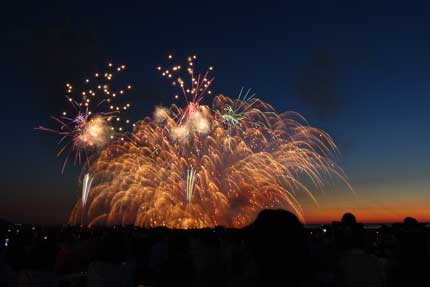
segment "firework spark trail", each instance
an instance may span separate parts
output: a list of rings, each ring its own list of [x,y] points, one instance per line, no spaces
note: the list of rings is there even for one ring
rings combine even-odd
[[[191,202],[194,190],[194,186],[195,184],[197,171],[195,169],[191,168],[192,169],[187,170],[186,177],[186,200],[189,202]]]
[[[92,195],[88,202],[88,219],[90,225],[103,224],[133,224],[139,226],[152,227],[161,225],[176,228],[192,228],[222,225],[230,227],[242,227],[252,222],[259,211],[265,208],[288,208],[304,220],[304,211],[300,203],[309,200],[316,202],[318,196],[315,190],[322,190],[331,181],[340,181],[350,188],[343,171],[330,159],[336,147],[331,137],[319,129],[309,126],[299,114],[290,112],[279,114],[268,104],[253,97],[251,108],[242,108],[243,116],[229,135],[221,116],[227,106],[246,107],[242,100],[219,95],[214,98],[211,107],[201,106],[210,125],[208,132],[204,134],[188,129],[190,141],[180,143],[172,138],[172,132],[180,125],[174,115],[184,111],[175,105],[171,106],[169,113],[163,113],[162,125],[157,120],[137,122],[130,139],[110,143],[102,149],[97,159],[92,162],[88,170],[98,181],[92,188]],[[198,180],[187,185],[194,188],[184,196],[184,174],[193,167],[199,167]],[[77,204],[70,217],[70,223],[78,223],[81,212],[81,204]]]
[[[58,117],[54,116],[50,117],[60,126],[58,130],[41,126],[35,128],[35,129],[56,134],[61,136],[59,144],[63,144],[56,156],[66,155],[61,170],[62,174],[66,165],[69,160],[69,156],[74,152],[74,164],[79,163],[80,165],[84,157],[89,164],[88,155],[103,148],[110,140],[123,133],[123,128],[120,121],[130,125],[130,120],[122,120],[119,114],[131,108],[129,103],[122,105],[115,104],[120,96],[121,98],[127,91],[131,89],[131,85],[127,85],[126,88],[117,90],[113,88],[112,78],[116,77],[116,72],[122,72],[125,68],[124,64],[114,68],[113,63],[108,63],[108,70],[104,73],[95,73],[93,77],[86,79],[82,88],[78,94],[74,93],[75,88],[69,83],[66,84],[66,95],[69,105],[69,111],[63,111],[62,115]]]
[[[91,174],[87,173],[86,173],[83,179],[82,189],[82,193],[81,202],[82,203],[81,208],[82,212],[81,213],[81,218],[80,222],[82,227],[84,223],[84,209],[85,209],[89,193],[91,188],[92,182],[94,178],[89,175]]]
[[[84,208],[86,204],[91,187],[94,178],[92,177],[91,177],[89,173],[86,173],[83,180],[82,191],[82,208]]]

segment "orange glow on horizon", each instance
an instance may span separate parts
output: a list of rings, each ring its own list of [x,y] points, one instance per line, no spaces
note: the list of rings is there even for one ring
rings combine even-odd
[[[358,222],[367,223],[385,223],[402,222],[406,216],[413,217],[420,222],[430,222],[430,211],[428,207],[428,201],[421,199],[415,199],[413,200],[402,200],[397,202],[395,201],[382,204],[374,203],[373,204],[358,202],[354,205],[345,206],[323,207],[307,210],[306,216],[305,216],[307,224],[330,223],[333,221],[339,221],[344,213],[349,212],[355,215]]]

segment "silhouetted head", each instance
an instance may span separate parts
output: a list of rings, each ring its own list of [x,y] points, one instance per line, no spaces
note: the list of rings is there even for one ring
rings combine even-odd
[[[342,217],[341,222],[345,225],[354,225],[356,224],[356,220],[355,216],[351,213],[345,213]]]
[[[283,278],[288,278],[292,286],[296,286],[295,284],[300,280],[303,267],[304,255],[304,230],[302,224],[295,215],[290,212],[285,210],[278,209],[276,210],[265,210],[261,211],[251,227],[252,230],[251,235],[256,263],[259,267],[260,279],[259,285],[275,286]]]
[[[258,246],[259,249],[276,249],[280,252],[285,251],[290,248],[294,248],[304,240],[303,227],[302,223],[297,218],[295,215],[288,211],[279,209],[275,210],[268,210],[268,209],[260,212],[257,218],[252,225],[252,236],[254,241]]]
[[[403,222],[405,224],[403,225],[410,226],[414,226],[418,224],[418,222],[415,218],[411,217],[406,217]]]
[[[357,224],[355,216],[351,213],[345,213],[342,217],[341,224],[337,230],[335,235],[335,239],[337,243],[337,247],[341,250],[348,250],[354,248],[363,248],[364,240],[363,226],[361,224]]]
[[[279,235],[285,233],[285,232],[291,234],[291,231],[301,230],[303,227],[301,223],[295,215],[288,211],[280,209],[273,210],[267,209],[260,212],[256,220],[254,221],[253,226],[254,231],[261,234],[275,234]]]

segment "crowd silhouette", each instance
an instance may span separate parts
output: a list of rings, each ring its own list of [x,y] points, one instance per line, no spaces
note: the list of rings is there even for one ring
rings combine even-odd
[[[108,228],[96,227],[89,229],[70,226],[48,227],[2,224],[0,230],[3,241],[0,254],[0,286],[239,286],[429,286],[430,282],[426,273],[430,256],[430,236],[428,227],[409,217],[402,223],[372,228],[357,222],[353,214],[345,213],[341,220],[328,225],[305,228],[295,215],[285,210],[262,210],[252,225],[239,229],[228,229],[221,227],[193,230],[173,230],[161,227],[152,229],[116,226]]]

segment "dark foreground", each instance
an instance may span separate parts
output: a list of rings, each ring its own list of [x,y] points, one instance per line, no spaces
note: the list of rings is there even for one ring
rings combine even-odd
[[[68,226],[47,228],[34,226],[2,225],[0,232],[2,240],[0,256],[0,286],[201,286],[430,286],[428,272],[430,265],[430,233],[428,227],[408,217],[404,223],[370,229],[356,223],[353,215],[345,215],[340,222],[313,228],[304,228],[294,215],[282,210],[262,211],[252,226],[241,229],[226,229],[222,228],[195,230],[142,229],[131,227],[120,227],[83,229]]]

